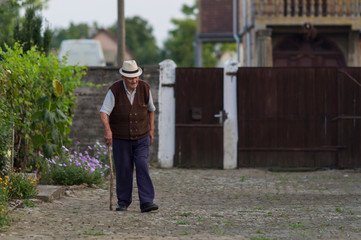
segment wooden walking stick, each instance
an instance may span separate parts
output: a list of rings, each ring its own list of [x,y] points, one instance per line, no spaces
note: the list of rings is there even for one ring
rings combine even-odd
[[[111,153],[111,149],[109,144],[108,146],[108,150],[110,166],[110,203],[109,210],[112,211],[113,209],[113,181],[114,183],[113,178],[114,178],[113,171],[113,163]]]

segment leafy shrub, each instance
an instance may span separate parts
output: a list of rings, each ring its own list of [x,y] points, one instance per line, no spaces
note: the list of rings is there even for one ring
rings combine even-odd
[[[63,145],[61,154],[50,159],[45,158],[48,162],[48,171],[44,177],[49,183],[59,185],[77,185],[85,183],[90,185],[91,184],[99,184],[103,182],[104,177],[109,171],[109,167],[106,163],[106,158],[108,153],[102,149],[105,147],[95,143],[94,147],[88,146],[88,150],[81,152],[74,150],[69,149],[64,146]]]
[[[22,173],[18,173],[14,172],[10,174],[9,173],[8,180],[8,195],[9,199],[28,199],[35,198],[37,195],[37,187],[36,185],[38,180],[39,179],[35,178],[28,177]]]
[[[81,85],[80,79],[85,73],[85,69],[81,67],[64,65],[60,64],[57,57],[52,54],[46,55],[40,52],[34,47],[28,51],[24,52],[21,45],[15,44],[13,48],[7,47],[4,50],[0,49],[0,112],[3,116],[5,127],[15,127],[15,147],[16,151],[15,155],[17,166],[27,166],[27,160],[37,156],[39,152],[43,152],[45,156],[49,158],[61,152],[61,147],[70,143],[69,134],[76,101],[74,94],[75,88]],[[3,139],[8,139],[7,133],[5,137],[0,136]]]
[[[25,175],[21,173],[18,173],[14,171],[8,175],[0,178],[0,227],[8,225],[9,221],[9,215],[7,201],[13,199],[28,199],[36,197],[37,193],[37,188],[36,186],[38,179],[30,178]]]
[[[6,202],[8,199],[8,194],[6,186],[3,182],[3,178],[0,178],[1,179],[0,182],[0,227],[2,227],[8,224],[9,223],[8,214],[8,206]]]

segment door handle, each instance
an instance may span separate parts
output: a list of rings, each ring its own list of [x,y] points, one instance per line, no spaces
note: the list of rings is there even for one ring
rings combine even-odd
[[[219,118],[219,124],[223,124],[223,111],[221,110],[220,109],[219,113],[214,115],[215,118]]]

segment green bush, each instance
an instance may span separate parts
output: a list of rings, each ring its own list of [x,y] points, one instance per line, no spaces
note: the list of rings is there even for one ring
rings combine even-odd
[[[9,199],[28,199],[35,198],[37,195],[37,189],[36,184],[38,180],[37,178],[32,178],[25,175],[21,173],[14,173],[16,172],[9,174],[9,178],[8,195]]]
[[[15,131],[15,165],[24,167],[28,166],[28,160],[38,156],[39,152],[43,152],[45,156],[49,158],[60,153],[62,145],[68,145],[71,141],[68,136],[70,129],[76,101],[74,94],[75,88],[81,85],[80,79],[85,73],[85,69],[77,66],[69,66],[60,64],[57,57],[52,54],[46,55],[40,52],[34,47],[28,51],[24,52],[21,45],[15,44],[13,48],[7,47],[0,49],[0,113],[4,115],[4,125],[8,128],[14,125]],[[8,134],[0,134],[1,141],[8,141]],[[39,170],[31,166],[27,170]]]
[[[79,185],[85,183],[89,185],[92,184],[99,184],[103,182],[105,175],[109,173],[109,160],[106,162],[108,154],[104,147],[99,144],[95,144],[93,147],[89,146],[87,150],[80,152],[69,149],[63,146],[61,154],[50,159],[45,158],[48,163],[48,172],[41,176],[42,179],[46,179],[47,183],[58,185]]]
[[[9,223],[8,212],[8,207],[7,202],[8,198],[8,194],[6,185],[4,183],[3,178],[0,178],[0,228],[8,224]]]
[[[0,178],[0,228],[4,226],[9,224],[9,214],[7,201],[14,199],[28,199],[35,198],[37,194],[37,188],[36,186],[38,179],[29,178],[25,174],[13,172],[8,175]]]

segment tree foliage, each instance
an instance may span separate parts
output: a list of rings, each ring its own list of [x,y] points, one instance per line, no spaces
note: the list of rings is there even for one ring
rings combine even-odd
[[[194,49],[193,42],[196,34],[197,22],[197,2],[196,0],[193,6],[183,5],[182,10],[183,14],[185,15],[185,19],[172,19],[171,22],[175,25],[175,29],[169,32],[169,38],[165,41],[164,47],[163,56],[170,59],[174,60],[179,67],[192,67],[194,64]],[[217,59],[214,54],[214,50],[215,44],[211,43],[208,43],[203,45],[202,55],[204,67],[213,67],[217,64]]]
[[[45,53],[49,52],[51,37],[52,39],[52,33],[48,26],[42,34],[43,18],[37,14],[35,8],[30,7],[26,9],[25,16],[23,19],[19,20],[15,26],[14,35],[14,40],[23,44],[23,50],[26,51],[30,50],[32,46],[36,46]]]
[[[153,29],[147,21],[138,16],[133,17],[125,19],[126,37],[126,46],[131,52],[134,58],[140,63],[144,65],[158,64],[161,59],[160,55],[160,51],[156,44],[155,36],[154,38],[153,33]],[[115,34],[117,34],[117,23],[116,23],[108,29]]]
[[[88,24],[87,23],[83,23],[75,24],[71,22],[68,28],[58,28],[54,30],[54,35],[52,39],[50,47],[53,49],[58,49],[60,46],[62,40],[69,39],[84,39],[89,37],[90,33],[90,28]],[[98,28],[96,23],[94,23],[93,26],[94,30],[97,30]]]
[[[19,16],[20,9],[23,8],[31,7],[34,9],[41,9],[49,0],[4,0],[0,2],[0,47],[4,47],[6,43],[6,45],[13,45],[14,41],[14,26]]]

